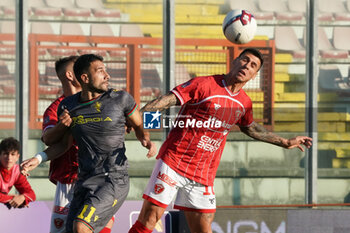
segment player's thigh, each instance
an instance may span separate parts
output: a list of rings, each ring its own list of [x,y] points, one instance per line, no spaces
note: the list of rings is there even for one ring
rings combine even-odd
[[[216,213],[216,199],[213,187],[211,186],[206,186],[186,178],[187,182],[183,187],[179,189],[177,197],[174,204],[174,208],[186,211],[192,211],[206,213]]]
[[[50,232],[53,233],[61,233],[65,232],[65,227],[68,213],[70,205],[70,203],[73,197],[73,189],[74,185],[72,184],[63,184],[59,182],[57,182],[56,186],[56,190],[54,202],[54,206],[52,211],[50,227]]]
[[[75,220],[78,224],[78,222],[84,223],[92,228],[96,232],[98,232],[104,228],[108,222],[114,215],[118,210],[126,199],[129,189],[129,178],[127,173],[111,173],[105,177],[105,182],[100,184],[96,190],[92,191],[87,195],[83,204],[80,208],[76,217]]]
[[[191,211],[184,211],[185,216],[187,221],[187,223],[192,233],[193,232],[199,232],[203,233],[205,232],[210,233],[212,232],[211,227],[211,223],[212,223],[214,219],[215,213],[206,213]]]
[[[168,206],[177,194],[179,186],[181,184],[181,180],[177,180],[182,178],[173,170],[166,164],[162,160],[158,160],[154,168],[148,184],[145,190],[143,197],[146,200],[160,207],[165,208]]]

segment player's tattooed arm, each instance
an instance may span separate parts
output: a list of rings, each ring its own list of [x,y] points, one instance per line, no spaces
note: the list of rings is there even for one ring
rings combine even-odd
[[[180,102],[176,96],[172,92],[168,92],[170,93],[163,95],[156,99],[155,99],[144,106],[140,111],[142,113],[146,111],[162,111],[171,107],[172,106],[176,105],[180,105]]]
[[[257,140],[273,144],[282,147],[289,149],[295,148],[296,147],[300,149],[302,151],[304,151],[304,148],[300,145],[304,145],[306,148],[310,148],[312,144],[312,138],[305,136],[298,136],[293,138],[287,139],[282,137],[267,130],[261,125],[255,122],[252,123],[252,124],[247,127],[240,127],[240,130],[247,135]]]

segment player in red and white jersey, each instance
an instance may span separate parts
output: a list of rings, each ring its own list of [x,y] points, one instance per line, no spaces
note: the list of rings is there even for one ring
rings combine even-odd
[[[225,144],[227,135],[233,125],[237,125],[243,133],[257,140],[269,143],[289,149],[297,147],[304,152],[303,144],[307,148],[311,147],[312,138],[304,136],[299,136],[289,139],[284,138],[268,131],[253,120],[252,103],[250,99],[242,89],[245,84],[256,76],[263,63],[262,55],[255,49],[247,48],[233,62],[232,68],[228,74],[203,77],[198,77],[176,87],[169,93],[149,103],[143,107],[142,111],[162,111],[174,105],[182,105],[172,129],[159,151],[158,159],[143,197],[144,203],[137,221],[129,231],[129,233],[142,232],[151,232],[169,204],[175,198],[174,207],[184,211],[191,232],[212,232],[211,225],[216,209],[216,202],[213,184],[215,176]]]
[[[195,78],[182,85],[178,86],[172,90],[181,103],[182,107],[176,120],[177,127],[173,128],[169,134],[168,138],[162,146],[159,153],[158,158],[160,158],[179,174],[197,182],[212,187],[216,171],[218,166],[228,133],[233,125],[249,126],[253,122],[252,111],[252,104],[250,99],[242,89],[238,93],[233,93],[227,88],[227,84],[223,75],[215,75],[217,76],[199,77]],[[185,127],[179,127],[181,123]]]
[[[78,168],[78,147],[74,144],[65,154],[58,158],[51,161],[50,164],[49,177],[50,181],[56,184],[56,190],[53,210],[51,218],[50,233],[58,233],[65,232],[65,227],[70,204],[73,197],[74,184],[77,178]],[[57,75],[62,84],[63,94],[54,101],[50,105],[44,112],[42,129],[43,129],[42,139],[45,144],[49,146],[52,145],[61,140],[70,125],[70,120],[67,115],[64,114],[60,116],[57,115],[58,106],[64,98],[72,95],[82,90],[80,84],[74,75],[73,66],[78,56],[63,57],[55,62],[55,68]],[[113,218],[101,232],[106,233],[110,232],[113,224]]]

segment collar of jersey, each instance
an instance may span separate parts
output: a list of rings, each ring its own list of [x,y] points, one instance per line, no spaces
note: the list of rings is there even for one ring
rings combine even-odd
[[[93,99],[82,102],[79,103],[82,105],[87,105],[92,103],[97,99],[101,96],[99,96]]]
[[[238,92],[234,93],[227,87],[227,84],[224,78],[223,77],[222,82],[226,90],[231,96],[235,96],[239,94],[240,93],[240,89]]]

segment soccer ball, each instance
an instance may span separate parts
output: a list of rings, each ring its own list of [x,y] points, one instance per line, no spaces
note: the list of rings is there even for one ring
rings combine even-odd
[[[257,25],[256,21],[254,17],[251,13],[246,10],[237,10],[237,9],[229,12],[224,19],[222,27],[223,27],[223,32],[226,38],[233,43],[238,44],[244,44],[249,42],[253,39],[256,32]]]

